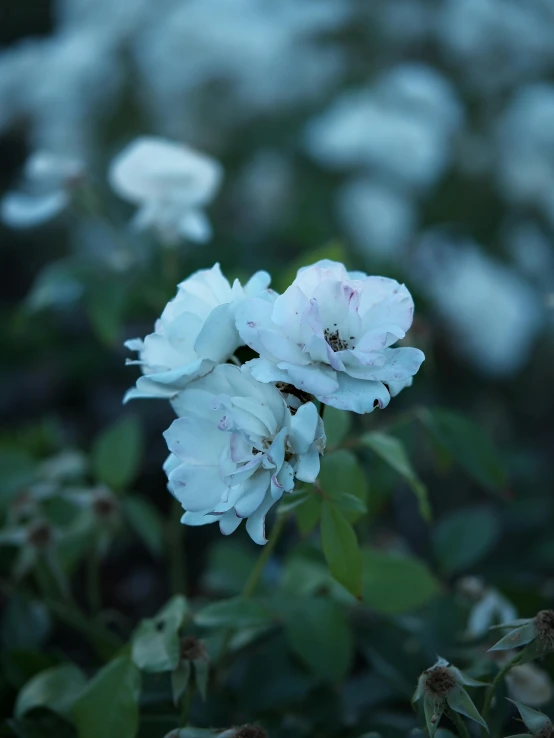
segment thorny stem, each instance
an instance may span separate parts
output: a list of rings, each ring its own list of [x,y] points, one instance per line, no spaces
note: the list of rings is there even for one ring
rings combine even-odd
[[[521,653],[517,653],[512,659],[504,664],[488,688],[485,697],[482,713],[483,719],[487,722],[495,693],[497,688],[511,669],[518,664],[521,658]],[[482,734],[484,737],[488,735],[487,731],[482,727]]]
[[[446,712],[449,718],[454,725],[458,734],[459,738],[470,738],[470,735],[466,725],[461,717],[453,710],[448,709]]]
[[[168,524],[169,532],[168,538],[170,578],[171,590],[173,594],[186,594],[186,575],[184,541],[184,527],[181,523],[181,519],[183,512],[181,505],[177,500],[173,500],[170,519]]]

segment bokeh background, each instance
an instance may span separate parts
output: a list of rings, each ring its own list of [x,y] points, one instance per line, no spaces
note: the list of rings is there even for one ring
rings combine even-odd
[[[87,450],[99,432],[124,412],[139,415],[147,438],[136,489],[164,513],[170,505],[161,468],[166,451],[161,434],[172,419],[166,403],[142,402],[122,410],[122,394],[135,382],[136,368],[126,367],[123,340],[147,334],[179,280],[218,261],[228,276],[247,276],[258,268],[271,271],[276,289],[286,288],[297,267],[327,256],[345,261],[350,267],[397,278],[407,284],[416,299],[416,319],[409,343],[424,349],[427,359],[413,386],[390,405],[387,421],[413,406],[438,405],[467,413],[495,440],[508,470],[501,538],[494,556],[477,572],[504,583],[519,602],[538,603],[554,595],[552,464],[554,441],[554,0],[114,0],[5,0],[0,6],[0,195],[34,187],[22,175],[27,158],[39,149],[80,161],[86,186],[43,223],[0,224],[1,449],[9,464],[13,450],[41,459],[67,448]],[[181,141],[218,159],[226,170],[222,189],[208,211],[215,232],[209,244],[167,244],[128,227],[134,210],[109,190],[108,164],[127,143],[145,133]],[[162,602],[168,588],[161,570],[140,547],[118,547],[105,567],[107,599],[137,618]],[[428,482],[437,516],[458,505],[484,502],[483,490],[456,476],[426,476],[431,459],[423,451],[417,455],[420,474]],[[400,533],[421,556],[429,549],[425,531],[402,493],[388,500],[379,534]],[[193,530],[186,539],[192,590],[198,587],[216,530]],[[368,429],[383,422],[375,413],[362,421]],[[418,450],[418,433],[407,440]]]

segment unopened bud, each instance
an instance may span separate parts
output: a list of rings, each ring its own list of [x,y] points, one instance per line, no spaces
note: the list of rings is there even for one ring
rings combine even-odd
[[[424,680],[423,685],[425,692],[442,701],[457,684],[455,679],[447,667],[440,666],[436,666],[424,672]]]

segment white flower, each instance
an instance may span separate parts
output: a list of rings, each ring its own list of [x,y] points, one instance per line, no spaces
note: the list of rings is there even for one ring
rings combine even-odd
[[[194,382],[175,398],[173,405],[179,417],[164,434],[171,454],[164,466],[169,482],[168,487],[186,511],[181,522],[191,525],[202,525],[218,521],[222,533],[230,535],[247,518],[246,528],[252,539],[259,544],[265,543],[264,519],[269,509],[286,492],[292,492],[296,479],[313,483],[319,472],[319,456],[325,444],[323,425],[314,404],[310,402],[303,404],[296,397],[295,407],[289,408],[276,386],[258,383],[246,368],[224,363],[208,375]]]
[[[202,208],[212,200],[220,185],[222,177],[222,167],[215,160],[184,145],[154,137],[143,137],[134,141],[115,158],[110,167],[109,180],[112,187],[117,194],[140,207],[133,223],[140,229],[153,227],[163,240],[170,243],[185,238],[197,242],[206,242],[211,236],[211,228]]]
[[[255,273],[243,288],[237,279],[231,286],[216,263],[212,269],[199,270],[179,285],[177,295],[166,306],[155,326],[155,331],[144,339],[133,339],[126,342],[127,348],[139,352],[139,360],[127,362],[140,365],[144,375],[137,380],[136,387],[127,392],[125,400],[140,397],[158,397],[171,398],[184,388],[188,382],[204,375],[219,363],[225,362],[242,343],[235,325],[235,311],[245,297],[260,297],[261,301],[273,299],[275,293],[267,289],[270,281],[270,275],[262,271]]]
[[[323,403],[359,413],[371,412],[375,407],[386,408],[390,399],[409,383],[424,359],[423,352],[413,348],[389,348],[395,342],[404,337],[412,322],[414,305],[407,288],[393,280],[381,277],[370,277],[360,272],[348,272],[341,263],[324,260],[311,266],[300,269],[292,285],[273,304],[259,299],[246,299],[237,310],[237,326],[242,339],[262,357],[248,362],[255,378],[263,382],[285,382],[314,395]]]
[[[75,183],[79,181],[85,171],[83,165],[79,160],[47,151],[39,150],[32,154],[25,164],[24,173],[23,191],[11,191],[0,202],[0,217],[5,224],[13,228],[28,228],[40,225],[54,218],[68,206],[71,200],[70,192]]]
[[[544,670],[532,663],[514,666],[506,676],[506,682],[511,698],[531,707],[540,707],[548,703],[552,698],[553,692],[552,683],[548,674]]]

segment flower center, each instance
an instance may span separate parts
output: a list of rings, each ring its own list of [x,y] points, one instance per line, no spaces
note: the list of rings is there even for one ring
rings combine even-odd
[[[354,341],[354,336],[350,336],[348,340],[341,337],[340,333],[335,322],[332,328],[326,328],[324,331],[324,336],[328,344],[334,352],[349,349],[350,347],[350,341]]]
[[[456,681],[446,667],[441,667],[439,666],[428,670],[426,674],[425,685],[426,689],[435,697],[443,698],[453,689],[456,684]]]

